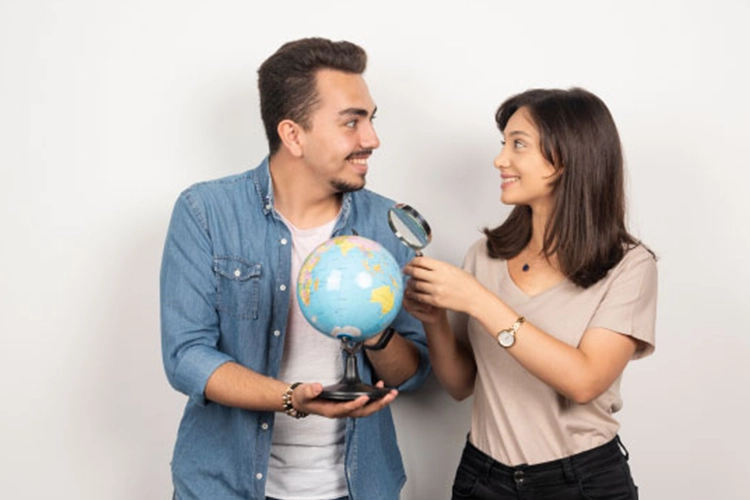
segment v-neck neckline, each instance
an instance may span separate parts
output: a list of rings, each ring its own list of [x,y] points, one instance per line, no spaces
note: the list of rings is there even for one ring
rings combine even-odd
[[[564,277],[556,283],[534,294],[530,294],[524,290],[516,283],[511,274],[508,265],[508,260],[504,260],[504,270],[509,282],[515,291],[521,295],[527,300],[534,300],[553,291],[554,290],[559,288],[569,281],[568,279]]]

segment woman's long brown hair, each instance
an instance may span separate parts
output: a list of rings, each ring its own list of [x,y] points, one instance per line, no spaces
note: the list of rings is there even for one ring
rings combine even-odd
[[[568,90],[554,89],[532,89],[507,99],[496,111],[496,123],[500,130],[504,130],[510,117],[520,108],[527,110],[539,132],[541,153],[554,167],[558,174],[552,182],[553,207],[544,234],[542,253],[546,256],[556,255],[563,274],[579,287],[587,288],[602,279],[623,257],[628,250],[640,243],[626,230],[625,219],[624,167],[620,138],[612,116],[603,101],[593,94],[579,87]],[[501,225],[493,229],[484,228],[490,257],[509,259],[519,254],[530,241],[532,230],[532,215],[530,206],[516,206]]]

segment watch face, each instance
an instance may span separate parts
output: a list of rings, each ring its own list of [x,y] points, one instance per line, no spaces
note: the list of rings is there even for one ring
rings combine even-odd
[[[511,330],[502,330],[498,336],[498,343],[502,346],[507,348],[513,345],[515,341],[515,336]]]

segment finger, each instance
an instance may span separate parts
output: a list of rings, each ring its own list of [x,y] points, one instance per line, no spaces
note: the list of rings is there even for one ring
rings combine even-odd
[[[421,289],[419,288],[409,291],[407,295],[407,300],[411,301],[414,307],[418,308],[418,309],[425,305],[432,306],[437,305],[434,296],[430,292],[429,287],[421,287]]]
[[[425,318],[426,307],[431,307],[416,301],[405,297],[403,301],[403,306],[408,312],[416,317],[421,320]]]
[[[318,383],[307,383],[301,385],[297,391],[295,391],[294,398],[299,404],[304,404],[308,403],[319,396],[322,391],[322,384]]]
[[[417,267],[428,269],[432,269],[441,262],[428,256],[421,255],[423,256],[418,256],[412,259],[410,263]]]
[[[349,414],[362,408],[369,403],[370,399],[368,396],[360,396],[355,399],[344,403],[339,403],[336,409],[339,416],[346,416]]]
[[[410,276],[414,280],[419,280],[424,281],[429,279],[431,275],[432,270],[422,267],[414,266],[408,266],[404,269],[404,273]]]
[[[365,417],[373,414],[383,409],[393,402],[398,394],[398,390],[393,389],[380,399],[374,401],[360,409],[352,412],[350,416],[357,418]]]
[[[409,290],[413,292],[423,292],[429,289],[430,285],[429,282],[416,279],[412,279],[414,280],[410,280],[410,286]]]
[[[404,265],[403,271],[407,274],[412,275],[412,273],[420,271],[428,271],[436,268],[440,265],[440,261],[435,260],[428,257],[414,257],[405,267]]]
[[[310,403],[309,408],[310,412],[329,418],[339,418],[346,417],[365,406],[370,399],[366,396],[361,396],[353,400],[344,402],[331,400],[318,399]]]

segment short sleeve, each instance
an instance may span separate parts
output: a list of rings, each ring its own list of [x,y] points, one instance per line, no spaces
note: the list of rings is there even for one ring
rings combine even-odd
[[[657,292],[657,268],[655,259],[650,252],[641,246],[629,251],[620,263],[611,271],[611,275],[605,278],[608,283],[608,288],[588,327],[599,327],[632,337],[639,341],[639,347],[634,355],[634,359],[642,358],[653,353],[655,349],[655,331]]]
[[[469,316],[464,313],[449,310],[448,315],[449,323],[456,338],[461,342],[467,345],[469,344],[468,333],[468,328]],[[486,238],[481,238],[473,243],[466,252],[461,268],[465,271],[476,277],[477,275],[477,255],[482,252],[486,245]]]

